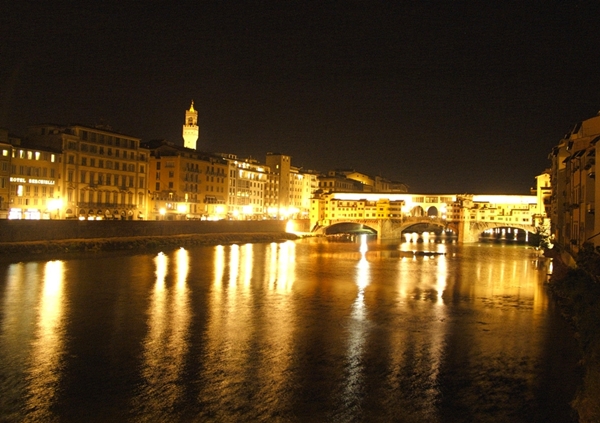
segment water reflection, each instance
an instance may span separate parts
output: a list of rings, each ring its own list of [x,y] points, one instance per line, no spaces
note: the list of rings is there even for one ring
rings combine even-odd
[[[65,351],[65,314],[68,303],[64,297],[63,286],[64,263],[60,261],[50,261],[45,264],[42,290],[38,306],[37,325],[35,337],[33,342],[28,373],[27,402],[28,417],[33,421],[47,421],[55,419],[52,410],[52,406],[57,400],[59,383],[62,372],[63,358]]]
[[[344,419],[350,419],[360,411],[362,398],[364,389],[364,361],[363,357],[365,344],[368,339],[367,334],[369,322],[368,315],[365,304],[365,288],[369,285],[370,271],[370,266],[366,256],[368,251],[367,236],[361,234],[359,248],[360,258],[357,264],[355,282],[358,289],[357,295],[351,310],[350,319],[346,328],[348,335],[346,358],[346,370],[342,408],[340,412]]]
[[[143,357],[141,365],[141,373],[144,380],[143,388],[132,402],[141,417],[151,416],[151,420],[172,418],[173,409],[182,401],[183,383],[182,377],[184,361],[189,348],[188,338],[191,315],[187,282],[189,270],[189,252],[182,248],[174,253],[174,269],[170,265],[170,258],[161,252],[154,259],[156,277],[148,308],[148,332],[143,344]],[[167,282],[174,270],[175,275],[173,286],[169,288]]]
[[[547,275],[542,260],[522,248],[432,243],[387,244],[383,242],[336,243],[313,239],[294,242],[203,247],[177,250],[167,254],[114,255],[83,260],[6,265],[0,292],[0,415],[10,421],[23,421],[30,415],[40,420],[85,421],[83,415],[105,421],[513,421],[518,409],[518,421],[543,421],[557,409],[570,350],[565,346],[569,333],[554,323],[543,284]],[[440,255],[412,254],[416,251],[445,253]],[[102,305],[90,311],[90,300]]]

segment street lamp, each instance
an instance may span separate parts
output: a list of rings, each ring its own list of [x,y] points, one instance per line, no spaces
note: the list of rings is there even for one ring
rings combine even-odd
[[[56,210],[56,219],[60,219],[60,208],[61,210],[63,204],[62,199],[59,198],[55,199],[54,198],[49,200],[48,205],[49,210]]]

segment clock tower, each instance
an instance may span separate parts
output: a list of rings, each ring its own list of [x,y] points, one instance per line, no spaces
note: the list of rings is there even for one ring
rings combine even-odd
[[[196,144],[199,137],[199,128],[197,122],[198,112],[194,108],[193,99],[189,110],[186,110],[185,117],[185,122],[183,126],[183,131],[184,147],[192,149],[196,149]]]

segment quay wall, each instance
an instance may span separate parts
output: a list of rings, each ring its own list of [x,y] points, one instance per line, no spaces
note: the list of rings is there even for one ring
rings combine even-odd
[[[120,238],[168,236],[206,234],[245,233],[285,233],[287,222],[278,220],[236,221],[223,220],[219,221],[115,221],[109,220],[91,221],[69,220],[0,220],[0,243],[68,240],[75,239]]]

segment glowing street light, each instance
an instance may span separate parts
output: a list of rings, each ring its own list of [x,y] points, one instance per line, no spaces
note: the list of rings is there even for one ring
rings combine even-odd
[[[63,201],[59,198],[55,199],[54,198],[49,200],[48,205],[48,209],[52,211],[52,210],[56,210],[56,219],[60,219],[60,209],[61,209],[63,205]]]

